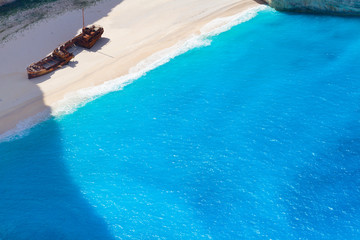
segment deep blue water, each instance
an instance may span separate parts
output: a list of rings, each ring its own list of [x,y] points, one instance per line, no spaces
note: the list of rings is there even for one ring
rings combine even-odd
[[[292,239],[360,239],[360,19],[305,15],[291,15],[264,10],[255,18],[213,38],[211,46],[191,50],[156,69],[117,92],[111,93],[89,103],[72,114],[46,121],[32,129],[28,135],[20,139],[0,144],[0,239]]]

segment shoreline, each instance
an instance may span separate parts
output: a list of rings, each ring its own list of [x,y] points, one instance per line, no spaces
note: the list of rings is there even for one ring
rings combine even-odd
[[[72,26],[67,30],[66,26],[59,26],[75,22],[80,22],[81,14],[75,11],[64,14],[46,22],[42,22],[21,34],[17,35],[15,40],[0,46],[0,54],[11,56],[7,63],[0,67],[0,130],[0,137],[5,138],[31,127],[46,118],[63,99],[67,97],[70,92],[75,96],[77,91],[91,87],[99,86],[109,81],[114,80],[130,74],[132,68],[157,53],[170,48],[182,41],[184,42],[193,36],[200,36],[205,25],[217,19],[231,17],[247,10],[261,5],[253,0],[225,0],[220,3],[216,1],[186,0],[179,2],[175,0],[168,1],[160,0],[148,2],[142,0],[122,1],[109,0],[86,9],[86,17],[100,20],[93,22],[86,21],[87,25],[95,23],[103,26],[105,30],[103,37],[90,51],[81,50],[68,66],[63,67],[51,74],[31,80],[27,80],[25,68],[31,63],[30,59],[34,62],[39,60],[63,41],[75,35],[74,30],[79,31],[81,26],[76,27]],[[33,116],[39,114],[43,116],[37,120]],[[100,12],[103,8],[111,12]],[[20,58],[23,53],[27,57]],[[59,28],[60,32],[53,32]],[[104,18],[98,15],[104,14]],[[31,47],[29,52],[29,42]]]

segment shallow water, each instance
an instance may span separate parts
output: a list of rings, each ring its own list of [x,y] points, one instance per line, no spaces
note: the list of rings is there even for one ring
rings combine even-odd
[[[137,80],[120,91],[108,94],[90,103],[71,114],[49,120],[32,129],[28,135],[20,139],[0,144],[0,239],[23,239],[35,237],[39,239],[167,239],[359,239],[360,219],[359,181],[360,177],[360,110],[360,70],[358,66],[360,47],[360,19],[304,15],[290,15],[264,10],[255,18],[213,38],[211,46],[196,49],[185,53]]]

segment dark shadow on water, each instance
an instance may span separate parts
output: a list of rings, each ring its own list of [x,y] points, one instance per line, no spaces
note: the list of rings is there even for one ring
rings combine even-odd
[[[318,155],[316,160],[304,160],[305,166],[295,179],[293,186],[286,191],[282,198],[286,200],[286,207],[289,214],[288,220],[296,235],[295,239],[359,239],[360,235],[358,230],[360,226],[360,194],[359,190],[360,182],[360,139],[359,134],[360,126],[357,122],[348,127],[354,136],[339,137],[336,142],[337,147],[333,147]]]
[[[0,239],[113,239],[104,220],[95,212],[93,207],[85,200],[77,185],[73,183],[63,159],[63,153],[62,139],[57,122],[53,120],[48,120],[35,128],[28,136],[18,140],[0,144]]]
[[[105,221],[90,204],[72,178],[64,160],[63,138],[57,121],[50,119],[31,130],[27,136],[13,141],[0,143],[0,240],[15,239],[114,239]],[[26,66],[43,58],[58,46],[46,43],[48,32],[31,42],[22,45],[15,42],[9,42],[5,48],[0,48],[0,56],[11,56],[0,64],[0,82],[19,82],[23,88],[40,98],[33,99],[37,106],[33,109],[19,106],[16,110],[20,117],[16,118],[10,114],[9,118],[16,124],[25,115],[42,111],[50,108],[42,101],[43,93],[37,84],[51,78],[51,74],[28,81],[26,74]],[[61,26],[68,31],[53,32],[59,44],[68,40],[75,36],[79,28],[79,24],[68,21]],[[91,24],[105,16],[117,5],[123,1],[108,0],[103,2],[101,12],[96,16],[88,16],[86,23]],[[12,90],[0,86],[0,105],[12,101],[5,93]],[[94,48],[100,50],[110,40],[105,38],[97,43],[99,44]],[[26,53],[30,48],[38,55],[35,60],[33,55],[19,54]],[[76,67],[77,62],[76,58],[66,67]],[[5,126],[6,120],[6,116],[0,119],[0,126]],[[81,20],[81,10],[79,14]]]

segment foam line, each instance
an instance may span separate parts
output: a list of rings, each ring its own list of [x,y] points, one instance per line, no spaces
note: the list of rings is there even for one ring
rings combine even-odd
[[[210,38],[221,33],[229,30],[233,27],[241,23],[248,21],[256,16],[258,12],[269,8],[265,6],[260,6],[258,7],[252,8],[231,17],[219,18],[212,21],[206,25],[200,30],[201,34],[199,35],[194,35],[185,41],[181,41],[171,47],[158,52],[152,55],[139,63],[134,67],[130,69],[129,74],[123,76],[113,80],[108,81],[101,85],[89,88],[82,89],[73,93],[66,95],[64,99],[58,102],[53,109],[53,116],[61,116],[65,114],[70,114],[76,111],[80,107],[93,100],[110,92],[122,90],[124,86],[128,85],[148,72],[168,62],[172,59],[186,52],[195,48],[207,46],[211,44]]]
[[[139,63],[134,67],[130,69],[129,74],[120,77],[106,82],[98,86],[82,89],[72,93],[67,94],[64,99],[56,103],[52,110],[52,116],[59,117],[75,112],[79,108],[94,100],[99,97],[111,92],[122,90],[124,86],[128,85],[148,72],[168,62],[175,57],[195,48],[208,46],[212,43],[210,38],[221,33],[229,30],[233,27],[241,23],[248,21],[256,16],[258,12],[270,8],[265,6],[261,6],[252,8],[233,16],[216,19],[207,24],[200,30],[201,34],[192,36],[185,41],[181,41],[171,47],[158,52],[152,55]],[[16,128],[0,135],[0,142],[14,140],[27,134],[29,129],[33,127],[37,124],[49,118],[50,114],[50,111],[45,111],[18,123]]]
[[[47,109],[33,116],[19,122],[14,129],[12,129],[0,135],[0,143],[3,142],[12,141],[21,138],[29,134],[31,128],[44,121],[50,118],[51,117],[51,113],[50,109]]]

